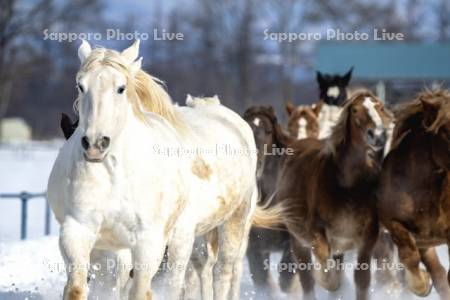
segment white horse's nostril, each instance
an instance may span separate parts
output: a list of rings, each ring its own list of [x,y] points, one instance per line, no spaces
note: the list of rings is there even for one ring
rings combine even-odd
[[[88,138],[85,136],[83,136],[81,140],[81,143],[84,150],[87,150],[89,147],[90,146]]]
[[[110,138],[106,136],[102,137],[100,142],[99,145],[102,150],[103,150],[109,147],[110,143]]]

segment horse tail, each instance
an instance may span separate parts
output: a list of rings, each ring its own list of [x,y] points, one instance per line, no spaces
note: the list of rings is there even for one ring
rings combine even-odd
[[[262,206],[261,205],[257,205],[253,214],[252,223],[253,226],[267,229],[278,230],[285,230],[285,226],[289,223],[288,214],[288,210],[286,206],[282,203],[278,203],[269,207],[267,204]]]
[[[289,209],[286,205],[287,201],[279,201],[275,205],[273,202],[278,193],[276,189],[272,194],[262,205],[259,192],[256,188],[255,194],[257,199],[257,204],[253,214],[252,225],[256,227],[275,230],[285,230],[288,225],[290,221]]]

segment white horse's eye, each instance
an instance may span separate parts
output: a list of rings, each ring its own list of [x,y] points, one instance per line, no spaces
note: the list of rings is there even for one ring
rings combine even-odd
[[[77,83],[77,86],[80,92],[83,93],[84,93],[84,87],[79,83]]]
[[[125,85],[123,85],[119,87],[117,91],[118,94],[123,94],[123,93],[125,90]]]

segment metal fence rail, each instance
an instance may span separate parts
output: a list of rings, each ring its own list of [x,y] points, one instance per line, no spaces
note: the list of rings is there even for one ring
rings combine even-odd
[[[0,198],[11,199],[19,199],[21,202],[21,240],[25,240],[27,238],[28,210],[28,204],[29,200],[40,198],[46,199],[46,192],[40,193],[29,193],[24,191],[18,194],[10,193],[0,193]],[[50,235],[50,229],[51,223],[50,225],[51,216],[50,209],[47,199],[45,205],[45,235]]]

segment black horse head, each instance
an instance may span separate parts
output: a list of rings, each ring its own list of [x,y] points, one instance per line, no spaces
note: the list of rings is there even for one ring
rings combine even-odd
[[[338,74],[332,74],[334,75],[327,74],[323,74],[317,70],[317,81],[319,85],[320,95],[320,99],[324,101],[326,104],[339,106],[343,104],[347,98],[347,93],[346,89],[352,77],[353,66],[346,74],[342,76]]]

